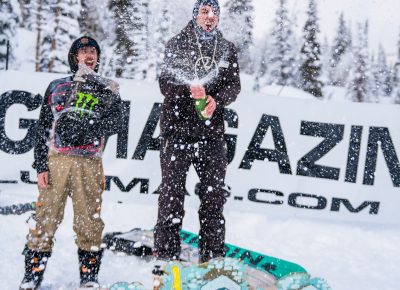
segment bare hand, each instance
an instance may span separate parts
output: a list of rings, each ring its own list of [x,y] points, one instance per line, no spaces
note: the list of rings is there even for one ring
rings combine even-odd
[[[209,118],[212,116],[216,108],[216,102],[213,97],[209,96],[207,96],[207,104],[204,110],[205,115]]]
[[[197,99],[201,99],[205,97],[206,95],[205,88],[203,86],[199,85],[192,85],[190,86],[192,97],[192,98]]]
[[[78,65],[78,70],[75,74],[75,76],[81,76],[85,75],[96,74],[92,69],[84,64],[80,63]]]
[[[49,173],[50,172],[46,171],[38,174],[37,179],[38,186],[41,188],[47,188],[49,184]]]

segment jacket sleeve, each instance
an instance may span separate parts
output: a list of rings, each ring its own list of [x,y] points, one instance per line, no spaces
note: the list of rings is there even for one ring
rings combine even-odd
[[[241,90],[240,73],[239,64],[238,62],[237,51],[233,44],[230,44],[228,62],[229,66],[225,73],[224,73],[222,81],[205,86],[207,94],[212,96],[216,100],[217,106],[221,106],[223,107],[227,106],[236,100],[237,97]]]
[[[38,173],[48,171],[48,149],[49,151],[48,143],[50,132],[54,118],[51,109],[48,99],[51,91],[51,83],[46,91],[41,108],[39,119],[37,123],[36,132],[34,140],[34,159],[33,168],[35,168]]]
[[[159,79],[159,84],[161,93],[167,98],[171,97],[187,95],[188,97],[191,93],[189,84],[185,83],[182,64],[178,63],[184,58],[181,56],[177,56],[176,53],[179,53],[178,43],[173,37],[167,44],[165,50],[164,57],[164,61]]]

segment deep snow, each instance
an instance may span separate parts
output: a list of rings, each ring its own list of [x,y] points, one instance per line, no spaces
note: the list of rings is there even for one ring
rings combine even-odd
[[[298,263],[307,269],[312,276],[324,277],[334,290],[382,289],[380,290],[398,289],[398,281],[400,254],[400,233],[399,228],[373,225],[345,224],[299,219],[280,219],[250,213],[226,212],[227,227],[226,242]],[[64,221],[57,232],[54,250],[46,271],[43,285],[45,289],[72,289],[78,285],[79,278],[77,257],[72,228],[72,208],[70,200],[67,205]],[[0,256],[0,275],[2,282],[1,290],[17,289],[24,271],[22,251],[29,225],[25,223],[30,214],[26,213],[20,216],[0,216],[0,247],[2,252]],[[107,202],[110,193],[106,193],[102,216],[106,224],[105,232],[116,231],[126,231],[135,227],[152,228],[155,222],[157,207],[139,204]],[[100,280],[103,285],[119,281],[141,281],[149,290],[152,285],[151,262],[142,261],[134,257],[118,255],[106,250],[100,272]],[[186,216],[184,220],[184,228],[195,233],[198,229],[197,213],[195,208],[186,208]]]

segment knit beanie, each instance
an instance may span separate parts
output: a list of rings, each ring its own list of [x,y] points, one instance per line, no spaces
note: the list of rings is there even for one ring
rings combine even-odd
[[[99,46],[96,40],[90,37],[86,36],[82,36],[73,42],[69,51],[68,56],[68,60],[72,73],[75,73],[78,69],[78,65],[76,57],[80,48],[87,47],[93,47],[96,49],[98,56],[98,60],[95,68],[95,72],[97,72],[99,68],[100,55],[101,51]]]
[[[220,7],[218,1],[219,0],[197,0],[194,6],[193,12],[192,15],[193,22],[196,23],[196,19],[198,15],[200,7],[203,5],[209,6],[213,7],[213,12],[219,16],[220,12]]]

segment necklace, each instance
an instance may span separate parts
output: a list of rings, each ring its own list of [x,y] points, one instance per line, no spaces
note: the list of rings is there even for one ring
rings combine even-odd
[[[204,57],[203,54],[199,40],[199,37],[196,31],[194,31],[196,37],[196,41],[198,49],[200,54],[200,58],[198,59],[197,60],[194,66],[195,72],[195,76],[199,79],[200,79],[198,73],[198,68],[200,65],[200,61],[202,64],[205,72],[206,72],[210,71],[213,66],[217,69],[217,64],[215,60],[216,50],[218,41],[217,37],[215,37],[213,53],[211,58],[207,56]]]

